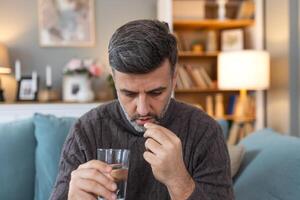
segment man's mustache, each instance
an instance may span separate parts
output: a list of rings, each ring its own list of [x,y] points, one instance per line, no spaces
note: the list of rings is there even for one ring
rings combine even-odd
[[[131,121],[134,121],[141,118],[145,118],[154,119],[156,124],[159,120],[159,117],[157,115],[153,114],[150,113],[150,114],[143,116],[138,114],[134,115],[131,119]]]

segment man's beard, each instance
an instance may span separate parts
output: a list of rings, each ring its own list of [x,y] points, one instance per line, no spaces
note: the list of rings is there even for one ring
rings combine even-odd
[[[146,116],[142,116],[138,114],[136,114],[132,117],[130,118],[124,107],[120,101],[119,102],[123,111],[125,115],[126,119],[137,132],[142,133],[146,131],[145,127],[142,125],[138,125],[136,122],[136,120],[142,117],[148,117],[153,120],[155,120],[151,123],[154,123],[159,124],[161,119],[164,117],[169,106],[171,98],[171,95],[170,95],[160,115],[158,116],[154,114],[150,113]]]

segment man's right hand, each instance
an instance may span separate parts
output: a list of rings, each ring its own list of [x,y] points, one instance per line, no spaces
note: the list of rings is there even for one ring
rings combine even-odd
[[[114,191],[117,189],[117,186],[110,174],[112,170],[112,167],[105,163],[98,160],[92,160],[88,162],[81,165],[75,170],[71,174],[71,178],[69,186],[68,199],[71,200],[83,200],[81,199],[90,200],[96,200],[98,196],[100,196],[108,200],[116,200],[116,195]]]

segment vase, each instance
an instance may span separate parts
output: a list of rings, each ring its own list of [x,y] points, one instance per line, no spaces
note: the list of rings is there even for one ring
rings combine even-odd
[[[94,100],[94,94],[91,85],[91,81],[90,77],[87,73],[83,73],[83,74],[64,75],[63,80],[63,100],[67,102],[90,102]]]

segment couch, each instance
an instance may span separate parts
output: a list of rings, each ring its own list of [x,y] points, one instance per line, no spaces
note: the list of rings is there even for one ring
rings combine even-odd
[[[76,119],[74,118],[59,118],[49,115],[35,114],[32,118],[13,122],[0,124],[0,199],[7,200],[43,200],[48,199],[57,174],[59,158],[62,146],[70,128]],[[237,200],[293,200],[300,199],[300,139],[281,135],[270,129],[266,129],[253,133],[242,141],[240,145],[244,146],[246,150],[237,174],[233,177],[235,194]],[[224,121],[219,121],[225,133],[228,127]]]

